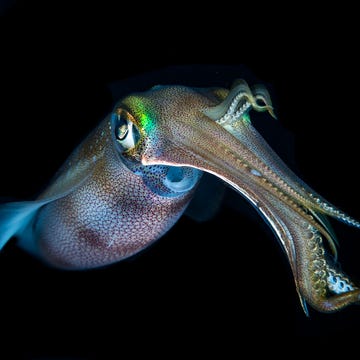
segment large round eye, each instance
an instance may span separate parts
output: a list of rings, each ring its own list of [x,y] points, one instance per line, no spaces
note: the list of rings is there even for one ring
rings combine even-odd
[[[125,151],[134,147],[140,139],[140,135],[138,130],[136,126],[132,120],[132,116],[126,111],[122,109],[118,109],[113,115],[113,126],[116,142],[120,145],[122,150]]]

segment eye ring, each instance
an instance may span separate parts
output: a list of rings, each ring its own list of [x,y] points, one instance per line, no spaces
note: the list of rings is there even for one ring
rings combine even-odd
[[[123,109],[119,108],[112,115],[112,121],[114,132],[115,140],[119,147],[122,152],[126,151],[130,149],[134,148],[140,139],[140,134],[138,129],[134,122],[134,119],[130,113]]]

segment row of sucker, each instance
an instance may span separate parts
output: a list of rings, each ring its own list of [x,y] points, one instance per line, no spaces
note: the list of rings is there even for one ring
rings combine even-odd
[[[316,203],[327,213],[341,220],[345,223],[352,226],[359,228],[360,228],[360,222],[354,219],[330,204],[311,193],[309,193],[309,195],[313,200]]]
[[[308,226],[309,233],[308,244],[311,252],[309,268],[311,272],[311,279],[314,291],[320,296],[324,297],[329,294],[339,294],[351,291],[357,289],[357,288],[344,273],[338,270],[327,261],[322,237],[318,230],[311,225]]]
[[[274,180],[292,196],[296,198],[305,205],[312,207],[316,206],[317,210],[324,212],[342,221],[347,224],[360,228],[360,222],[354,219],[322,199],[303,188],[302,189],[308,198],[301,194],[288,184],[280,177],[275,173],[259,159],[257,166],[264,169],[264,175],[269,175],[274,178]],[[251,98],[252,96],[250,89],[249,92],[241,92],[233,98],[226,113],[219,119],[215,121],[223,126],[225,125],[232,128],[236,131],[237,124],[244,121],[244,116],[252,107],[251,102],[247,101],[237,109],[240,102],[243,98]]]
[[[244,94],[240,93],[235,97],[230,105],[228,110],[220,119],[216,120],[216,122],[222,125],[226,123],[230,123],[231,125],[231,120],[238,119],[244,116],[245,113],[251,109],[251,105],[250,102],[246,101],[244,103],[241,107],[237,109],[238,105],[240,101],[244,96]]]
[[[224,127],[225,124],[227,128],[234,128],[234,131],[236,131],[236,127],[238,123],[243,121],[243,117],[252,107],[251,102],[247,101],[237,110],[238,105],[242,98],[247,97],[252,97],[250,90],[249,89],[249,93],[244,93],[242,92],[235,96],[229,106],[227,112],[219,119],[215,121]],[[265,164],[259,159],[255,158],[257,162],[256,167],[264,169],[264,175],[270,175],[270,177],[273,177],[276,183],[280,184],[282,188],[285,188],[287,193],[296,198],[301,202],[307,203],[310,201],[302,195],[296,191],[289,185],[280,177],[276,174]]]
[[[295,211],[299,214],[305,219],[320,233],[328,240],[330,246],[333,253],[336,254],[336,247],[333,240],[331,236],[309,213],[290,196],[284,192],[281,188],[270,181],[255,170],[254,170],[250,164],[229,150],[226,147],[223,151],[233,158],[242,169],[248,171],[250,176],[254,176],[254,179],[262,183],[263,187],[275,194],[280,199],[285,203],[286,203]]]

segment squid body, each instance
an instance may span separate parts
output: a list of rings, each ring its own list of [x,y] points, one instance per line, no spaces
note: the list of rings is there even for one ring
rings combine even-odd
[[[158,239],[172,227],[184,212],[194,195],[204,172],[211,174],[224,182],[238,192],[255,207],[276,234],[289,261],[303,309],[307,313],[306,303],[320,312],[333,312],[360,300],[360,289],[337,267],[335,237],[326,220],[327,215],[358,228],[360,224],[324,199],[297,177],[274,152],[252,125],[250,119],[251,111],[266,112],[275,117],[268,91],[261,85],[250,86],[243,80],[237,80],[230,89],[220,88],[193,88],[182,86],[157,85],[145,92],[130,94],[119,101],[112,112],[93,130],[68,159],[43,193],[32,201],[5,203],[0,206],[0,249],[12,238],[16,238],[19,246],[53,266],[64,269],[82,270],[108,265],[136,254]]]

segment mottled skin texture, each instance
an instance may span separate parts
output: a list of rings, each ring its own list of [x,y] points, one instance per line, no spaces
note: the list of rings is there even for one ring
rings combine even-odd
[[[43,207],[38,218],[38,242],[42,254],[47,260],[56,265],[67,268],[89,268],[109,264],[134,254],[158,238],[176,222],[192,196],[192,192],[187,193],[175,199],[159,196],[143,184],[142,178],[136,175],[125,167],[123,163],[113,160],[118,156],[114,152],[114,147],[105,147],[101,156],[101,161],[96,161],[93,165],[93,173],[76,191]]]
[[[110,120],[106,119],[99,127],[83,144],[81,153],[82,161],[87,158],[90,164],[88,169],[92,174],[67,196],[46,205],[40,210],[35,224],[38,235],[36,240],[39,247],[40,255],[52,264],[64,268],[79,269],[90,268],[109,264],[133,255],[144,248],[164,234],[179,218],[193,195],[193,190],[174,198],[159,196],[144,185],[142,177],[135,174],[127,168],[121,160],[112,143]],[[56,181],[54,187],[50,187],[40,198],[47,197],[57,188]],[[102,139],[100,146],[94,149],[94,145],[98,139]],[[70,168],[76,159],[69,159],[67,163]]]
[[[0,211],[5,220],[0,221],[0,227],[6,230],[0,240],[0,246],[12,235],[18,236],[22,246],[52,265],[67,269],[84,269],[107,265],[128,257],[145,248],[168,231],[183,213],[194,194],[202,172],[208,172],[225,182],[242,195],[254,206],[273,229],[289,260],[298,293],[305,312],[307,312],[306,302],[319,311],[328,312],[336,311],[350,304],[360,302],[360,289],[337,267],[334,235],[323,218],[329,216],[359,228],[360,223],[330,204],[296,176],[282,161],[252,126],[249,117],[249,110],[273,112],[269,95],[260,85],[251,89],[240,79],[231,90],[219,88],[200,89],[181,86],[157,86],[146,92],[129,95],[117,103],[113,112],[93,131],[70,157],[48,188],[37,201],[3,206]],[[14,220],[22,219],[21,226],[15,229]],[[133,136],[134,142],[124,142],[127,136]],[[136,135],[128,135],[133,127]]]

